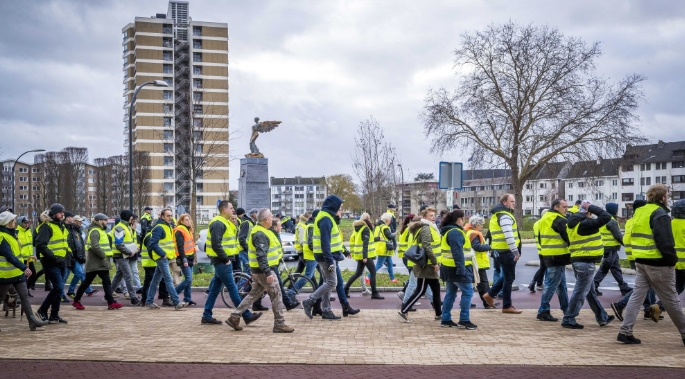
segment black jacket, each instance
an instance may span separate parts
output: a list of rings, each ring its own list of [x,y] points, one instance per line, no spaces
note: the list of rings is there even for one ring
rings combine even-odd
[[[247,252],[249,249],[248,244],[248,240],[250,233],[252,227],[254,227],[255,223],[249,216],[245,215],[241,218],[242,222],[238,234],[238,240],[241,250],[242,251]]]
[[[216,257],[210,257],[211,264],[216,264],[221,263],[226,264],[232,259],[224,252],[222,245],[222,241],[223,235],[226,230],[225,224],[217,221],[210,224],[209,227],[211,235],[211,241],[209,241],[213,250],[217,255]]]
[[[568,246],[570,242],[568,237],[567,226],[568,219],[564,217],[557,217],[554,221],[552,225],[552,229],[557,233],[558,233]],[[553,256],[543,256],[543,261],[546,266],[550,267],[559,266],[564,266],[572,263],[571,262],[570,253],[568,254]],[[553,210],[548,211],[552,212],[559,213]]]
[[[589,212],[597,216],[597,218],[590,218],[585,215],[587,214],[579,213],[573,213],[568,219],[568,228],[572,229],[578,226],[577,233],[581,236],[588,236],[596,233],[600,233],[600,228],[608,223],[612,220],[611,215],[606,211],[600,207],[591,204],[588,209]],[[602,256],[598,256],[594,257],[571,257],[571,262],[599,262],[602,260]]]
[[[635,262],[638,263],[653,266],[673,266],[677,263],[678,259],[675,249],[675,243],[672,231],[672,226],[668,208],[659,203],[651,203],[659,205],[660,208],[654,211],[650,217],[650,225],[653,234],[656,247],[662,253],[662,258],[654,259],[636,258]]]
[[[47,224],[40,227],[35,239],[35,243],[37,254],[40,254],[40,260],[42,265],[48,267],[60,267],[58,268],[66,267],[66,257],[59,257],[54,255],[52,251],[48,248],[48,244],[53,235],[52,228]],[[57,225],[60,229],[64,230],[65,226],[63,222],[52,219],[49,224]]]
[[[70,224],[65,226],[69,231],[67,242],[72,252],[72,261],[68,263],[69,267],[73,267],[73,260],[85,265],[86,260],[85,245],[80,228],[78,228],[74,225]]]

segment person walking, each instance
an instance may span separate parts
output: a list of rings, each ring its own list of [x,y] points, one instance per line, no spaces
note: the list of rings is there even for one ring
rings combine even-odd
[[[410,275],[411,273],[413,264],[410,260],[409,262],[404,255],[406,251],[411,244],[411,236],[408,232],[408,226],[411,221],[416,217],[414,214],[410,214],[405,216],[402,222],[399,235],[398,248],[398,258],[401,259]],[[403,284],[403,289],[396,293],[400,300],[404,300],[405,293],[408,285],[410,281],[405,281]]]
[[[137,215],[133,214],[132,219],[129,226],[133,235],[133,242],[132,249],[136,249],[137,253],[128,257],[127,261],[129,265],[133,282],[136,294],[142,294],[142,284],[140,279],[140,275],[138,267],[138,263],[140,259],[140,247],[141,239],[137,231],[139,220]]]
[[[445,282],[446,292],[442,307],[441,326],[448,328],[461,328],[474,331],[478,327],[470,321],[471,300],[473,296],[474,269],[475,255],[471,250],[471,244],[464,229],[464,212],[458,209],[446,214],[441,220],[441,248],[442,254],[440,270],[440,278]],[[457,290],[461,291],[459,323],[453,323],[451,313],[457,295]],[[475,268],[479,267],[476,262]]]
[[[412,222],[418,222],[429,226],[434,248],[432,250],[438,260],[441,246],[439,229],[435,223],[437,213],[435,208],[427,207],[420,212],[420,216],[416,217]],[[409,262],[409,264],[412,268],[407,286],[404,291],[404,295],[402,299],[403,303],[407,303],[417,287],[417,277],[414,271],[415,264],[413,262]],[[425,294],[431,303],[433,303],[433,293],[431,287],[427,286]],[[417,244],[415,233],[408,231],[409,235],[410,245]],[[421,305],[417,301],[414,305]]]
[[[298,257],[298,264],[295,273],[301,274],[305,270],[306,266],[306,262],[303,257],[303,252],[304,246],[307,242],[306,237],[306,224],[311,214],[309,211],[299,216],[297,225],[295,226],[294,241],[294,246],[296,253]]]
[[[32,274],[28,278],[36,275],[36,271],[34,262],[36,259],[34,254],[33,235],[30,225],[30,220],[24,216],[19,216],[17,219],[17,238],[20,244],[21,250],[21,259],[30,270]],[[27,283],[29,297],[33,297],[30,292],[34,288],[29,287]]]
[[[675,266],[675,284],[676,292],[680,295],[685,289],[685,199],[675,201],[671,210],[672,222],[672,229],[674,238],[675,248],[678,260]]]
[[[225,322],[237,332],[243,329],[240,325],[240,318],[256,299],[261,298],[266,290],[271,301],[274,317],[273,333],[291,333],[295,330],[285,324],[281,289],[279,285],[277,270],[280,258],[279,253],[282,249],[280,240],[272,230],[273,218],[271,211],[267,208],[261,208],[256,215],[258,224],[253,227],[250,234],[248,255],[249,263],[252,273],[252,289],[231,314]]]
[[[618,209],[618,204],[610,202],[605,205],[606,210],[612,217],[611,221],[600,229],[602,240],[604,247],[604,256],[601,264],[594,277],[595,295],[600,296],[603,294],[599,291],[599,286],[602,281],[610,270],[618,285],[622,295],[629,293],[633,289],[624,281],[621,268],[619,264],[619,257],[618,252],[623,244],[623,238],[616,217]]]
[[[272,217],[272,224],[270,230],[276,237],[277,241],[278,241],[277,256],[278,263],[274,266],[273,270],[277,278],[282,298],[282,302],[285,307],[287,311],[297,308],[301,303],[297,301],[295,297],[291,298],[288,292],[285,290],[279,269],[279,264],[281,261],[283,256],[283,252],[282,243],[280,235],[283,230],[282,228],[281,221],[277,219]]]
[[[26,278],[32,274],[31,270],[22,262],[21,258],[23,257],[22,248],[20,242],[16,236],[17,220],[17,216],[9,211],[3,211],[0,215],[0,299],[4,301],[5,297],[11,286],[14,287],[21,301],[21,309],[26,314],[30,330],[35,331],[37,327],[42,327],[48,323],[34,316],[30,301],[26,284]]]
[[[631,239],[632,253],[635,258],[636,266],[636,274],[633,292],[623,314],[624,318],[617,339],[620,342],[628,344],[638,344],[642,341],[634,337],[633,329],[640,306],[643,302],[650,287],[654,289],[685,344],[685,316],[676,290],[674,266],[678,263],[678,259],[671,221],[668,215],[669,210],[666,206],[668,202],[669,188],[663,184],[655,184],[648,189],[646,194],[648,203],[635,211]],[[651,311],[658,315],[660,311],[657,304],[651,306]]]
[[[173,285],[168,262],[172,259],[175,259],[175,254],[172,229],[173,217],[170,209],[162,209],[161,218],[152,229],[151,235],[148,248],[151,251],[152,257],[156,264],[156,266],[148,292],[145,306],[149,309],[159,309],[159,307],[153,302],[157,287],[162,280],[164,282],[173,303],[175,310],[182,310],[186,304],[180,301]]]
[[[232,265],[237,263],[238,248],[236,244],[236,226],[228,221],[234,213],[233,205],[228,201],[224,200],[219,202],[218,207],[219,215],[215,216],[209,223],[207,237],[208,243],[206,253],[215,269],[215,273],[211,280],[203,314],[200,324],[220,324],[222,323],[211,316],[217,298],[223,287],[227,289],[234,306],[240,306],[241,300],[234,278]],[[259,312],[252,314],[249,310],[245,310],[242,315],[246,324],[256,321],[263,314]]]
[[[536,293],[536,288],[541,289],[543,288],[543,284],[546,267],[543,258],[540,254],[541,247],[538,239],[536,239],[536,244],[538,255],[540,265],[528,287],[531,293]],[[549,211],[549,209],[544,209],[541,213],[541,218],[534,223],[533,228],[533,235],[536,236],[539,234],[539,230],[542,217],[544,217],[545,213]]]
[[[376,262],[375,271],[376,272],[385,265],[386,265],[390,280],[393,284],[398,282],[394,275],[392,257],[394,254],[395,250],[395,234],[391,230],[389,226],[394,218],[391,213],[384,213],[374,228],[373,233],[376,254],[378,258]],[[371,274],[366,279],[367,284],[369,284]]]
[[[601,326],[607,326],[615,317],[607,314],[593,291],[593,274],[595,270],[595,266],[602,258],[604,249],[600,232],[600,228],[608,223],[611,219],[611,215],[600,207],[596,206],[586,200],[581,203],[578,213],[573,214],[568,217],[567,228],[570,256],[576,282],[561,324],[563,328],[576,329],[583,329],[583,325],[577,323],[576,319],[586,299],[595,316],[597,323]],[[591,217],[594,213],[596,218]]]
[[[181,270],[184,278],[182,282],[176,286],[176,292],[179,296],[183,292],[183,301],[188,305],[196,305],[196,302],[192,301],[192,268],[194,264],[194,260],[196,248],[193,236],[194,231],[191,219],[189,214],[183,214],[178,219],[179,225],[173,230],[174,236],[174,246],[176,253],[176,264]]]
[[[153,226],[153,218],[151,214],[152,210],[152,208],[148,206],[145,206],[143,210],[143,214],[140,218],[141,230],[141,239],[145,237],[147,233],[151,231]]]
[[[109,272],[111,268],[110,259],[113,255],[112,249],[109,237],[106,231],[108,217],[101,213],[97,213],[94,218],[88,229],[85,247],[87,252],[85,268],[86,276],[77,289],[72,306],[79,310],[84,310],[85,308],[80,301],[87,288],[88,288],[96,277],[100,278],[102,283],[103,289],[108,306],[108,310],[113,310],[120,309],[123,305],[115,301],[112,294],[113,288],[111,284]]]
[[[570,242],[567,230],[567,214],[568,202],[563,199],[554,199],[551,205],[551,209],[543,214],[534,237],[538,246],[538,252],[545,267],[545,283],[537,316],[538,321],[558,322],[558,318],[551,316],[550,302],[556,291],[561,310],[565,315],[569,304],[565,270],[566,265],[571,264],[571,257],[569,249]]]
[[[357,267],[355,273],[350,277],[345,285],[345,293],[348,298],[351,285],[363,274],[365,268],[369,269],[370,276],[370,285],[372,289],[372,299],[385,299],[377,292],[376,281],[376,269],[374,263],[374,259],[376,256],[376,245],[373,241],[372,233],[373,227],[369,213],[363,213],[360,217],[360,219],[353,222],[354,231],[350,239],[350,246],[352,257],[357,263]]]
[[[251,208],[247,215],[243,215],[240,227],[238,232],[239,254],[233,268],[234,273],[235,272],[241,271],[250,275],[251,269],[249,265],[248,254],[249,246],[249,237],[252,229],[256,223],[258,208]],[[252,304],[252,311],[268,311],[267,307],[263,306],[261,297]],[[249,290],[249,286],[245,288]]]
[[[40,214],[39,218],[39,222],[35,229],[33,233],[33,245],[36,259],[40,260],[41,257],[39,252],[36,247],[36,239],[41,226],[49,224],[51,219],[49,215],[50,210],[46,210]],[[31,275],[28,279],[27,283],[27,287],[32,290],[35,290],[35,284],[40,277],[44,275],[46,269],[42,268],[36,272],[35,275]],[[50,281],[48,276],[46,274],[45,279],[44,289],[47,293],[52,290],[52,285]]]
[[[489,257],[490,245],[486,244],[482,232],[485,220],[482,216],[476,214],[470,217],[468,224],[463,228],[466,232],[466,240],[465,245],[470,245],[475,254],[477,265],[477,272],[479,280],[476,285],[479,296],[485,309],[493,309],[500,304],[496,302],[493,308],[483,299],[483,295],[488,292],[490,288],[487,271],[490,267],[490,261]]]
[[[145,306],[147,300],[147,296],[157,264],[153,258],[151,252],[148,248],[151,235],[151,231],[148,231],[147,235],[141,240],[141,263],[144,270],[144,276],[145,274],[141,295],[141,306]],[[163,301],[169,301],[169,304],[174,305],[168,300],[169,296],[165,284],[162,280],[158,287],[158,299],[162,299]]]
[[[82,227],[83,217],[76,215],[71,225],[67,225],[67,229],[69,230],[68,240],[68,244],[72,252],[72,256],[74,261],[72,268],[73,277],[70,283],[67,295],[73,299],[75,296],[76,287],[79,282],[84,281],[86,276],[84,268],[84,264],[86,263],[86,253],[85,242],[82,235]],[[89,286],[85,291],[88,296],[94,295],[98,291],[93,289]]]
[[[305,263],[304,272],[304,276],[316,283],[315,272],[319,270],[319,280],[317,286],[321,286],[323,283],[323,275],[314,255],[313,248],[313,238],[314,222],[320,211],[318,209],[313,211],[304,226],[302,247],[303,253],[302,257]],[[305,279],[298,279],[293,286],[288,291],[289,298],[296,299],[297,294],[306,283]],[[314,315],[321,315],[320,302],[314,305],[312,312]]]
[[[134,232],[131,227],[134,217],[130,210],[123,210],[120,214],[120,220],[112,229],[110,233],[115,246],[113,253],[113,259],[116,266],[116,271],[112,281],[112,288],[117,289],[123,279],[125,288],[132,305],[140,305],[140,301],[136,295],[136,291],[128,258],[136,255],[138,247],[136,241]]]
[[[500,203],[491,209],[492,216],[489,225],[489,233],[491,236],[491,247],[495,252],[502,271],[502,276],[494,282],[488,293],[484,294],[483,298],[489,306],[494,307],[495,303],[494,298],[502,289],[503,295],[503,304],[502,313],[513,314],[521,314],[512,304],[511,295],[511,291],[515,278],[515,272],[516,264],[520,257],[520,236],[515,218],[513,214],[516,202],[513,194],[504,193],[500,198]]]

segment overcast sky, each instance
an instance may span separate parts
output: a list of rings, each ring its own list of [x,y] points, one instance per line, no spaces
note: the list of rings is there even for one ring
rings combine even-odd
[[[443,157],[432,155],[418,118],[428,88],[454,88],[456,80],[452,67],[453,53],[464,32],[484,29],[488,24],[511,21],[558,27],[564,34],[602,43],[603,56],[596,62],[599,74],[617,80],[633,72],[648,77],[644,87],[646,100],[639,109],[644,133],[654,142],[682,140],[685,136],[685,2],[675,1],[439,1],[218,1],[190,0],[190,15],[196,21],[226,22],[229,28],[230,128],[238,134],[231,144],[231,154],[239,158],[248,152],[249,128],[254,117],[284,122],[277,130],[259,137],[258,146],[270,161],[270,175],[280,177],[329,175],[339,173],[353,174],[350,157],[354,148],[353,136],[359,123],[372,116],[385,128],[386,137],[397,149],[407,180],[418,172],[436,172],[439,160],[466,160],[458,151]],[[88,147],[91,160],[123,153],[123,85],[121,29],[136,18],[167,12],[166,0],[106,1],[0,1],[4,27],[0,37],[0,122],[2,159],[14,158],[25,150],[40,148],[58,150],[67,146]],[[238,159],[231,164],[231,188],[237,189]]]

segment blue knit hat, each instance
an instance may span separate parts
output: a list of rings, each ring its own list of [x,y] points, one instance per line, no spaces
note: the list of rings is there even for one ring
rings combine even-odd
[[[616,215],[618,211],[618,204],[616,203],[611,202],[607,203],[605,207],[607,212],[614,216],[616,216]]]

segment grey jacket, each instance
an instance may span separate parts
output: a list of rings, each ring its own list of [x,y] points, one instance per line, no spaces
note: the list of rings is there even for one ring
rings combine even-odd
[[[100,228],[94,221],[89,227],[87,232],[90,237],[90,247],[87,251],[85,268],[85,272],[103,271],[104,270],[109,271],[111,268],[110,259],[107,257],[105,252],[99,247],[100,239],[100,233],[95,233],[90,234],[92,229]],[[105,230],[105,227],[100,229]]]

